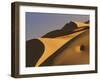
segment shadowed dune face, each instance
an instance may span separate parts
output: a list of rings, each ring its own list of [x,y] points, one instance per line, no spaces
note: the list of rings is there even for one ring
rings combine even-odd
[[[61,36],[66,35],[70,33],[74,30],[77,29],[77,24],[73,23],[75,22],[72,22],[65,24],[63,28],[60,30],[55,30],[48,33],[41,37],[44,38],[53,38]]]
[[[76,29],[84,28],[88,28],[89,26],[89,25],[88,21],[84,23],[80,22],[71,22],[73,21],[70,22],[66,24],[65,24],[63,28],[59,30],[55,30],[48,33],[41,37],[44,38],[53,38],[66,35],[70,34],[76,31],[73,30],[75,30],[79,31]]]
[[[70,32],[78,28],[77,24],[76,23],[71,21],[71,22],[68,23],[64,25],[65,26],[61,29],[65,32]],[[71,27],[70,28],[70,26],[71,26]]]
[[[26,67],[30,67],[35,66],[35,65],[37,62],[39,58],[40,58],[44,51],[45,47],[43,43],[39,40],[37,39],[32,39],[34,40],[30,40],[26,42]]]
[[[91,23],[89,21],[89,20],[84,23],[88,24]]]

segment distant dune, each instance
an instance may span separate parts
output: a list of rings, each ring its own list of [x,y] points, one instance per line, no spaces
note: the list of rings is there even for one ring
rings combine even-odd
[[[76,22],[71,22],[73,21],[70,22],[65,24],[63,28],[62,26],[62,29],[58,30],[56,30],[49,32],[43,36],[41,37],[44,38],[53,38],[62,36],[70,34],[74,32],[74,30],[77,30],[77,32],[79,28],[85,28],[89,27],[89,24],[88,23]]]

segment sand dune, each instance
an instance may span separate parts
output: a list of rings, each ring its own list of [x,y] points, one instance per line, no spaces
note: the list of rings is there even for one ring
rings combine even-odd
[[[41,38],[33,39],[29,41],[27,41],[27,66],[30,66],[31,67],[33,63],[33,66],[37,67],[42,65],[46,65],[45,66],[49,63],[50,66],[52,62],[53,63],[52,65],[69,64],[78,64],[89,63],[89,52],[84,52],[88,55],[81,54],[75,55],[74,48],[72,47],[76,47],[75,49],[76,53],[79,53],[82,47],[82,49],[84,48],[83,44],[87,46],[88,44],[89,46],[89,32],[88,34],[89,30],[89,23],[87,22],[88,23],[82,22],[71,22],[66,24],[65,23],[64,28],[63,26],[61,30],[55,30],[50,32],[46,34],[42,37]],[[69,48],[67,48],[60,53],[62,54],[58,54],[57,52],[57,57],[50,58],[55,55],[55,52],[59,50],[66,44],[67,44],[70,43]],[[86,31],[88,30],[88,31],[85,35],[84,32]],[[83,34],[83,36],[80,36],[80,34]],[[73,46],[70,47],[70,45],[71,45]],[[89,48],[88,46],[87,50]],[[75,38],[78,37],[77,39]],[[75,41],[72,40],[74,39]],[[85,44],[84,42],[85,40]],[[31,60],[30,58],[31,56]],[[76,60],[77,59],[79,60]]]
[[[65,36],[54,38],[39,38],[40,42],[41,40],[45,46],[45,50],[43,54],[40,58],[36,64],[36,68],[37,67],[40,65],[48,58],[52,55],[54,55],[52,54],[64,45],[64,44],[68,42],[72,39],[80,34],[82,34],[85,30],[78,32]]]
[[[59,65],[78,65],[85,64],[89,64],[89,30],[88,29],[80,35],[73,39],[73,41],[72,39],[70,43],[69,41],[67,45],[65,44],[66,47],[59,53],[53,58],[50,60],[48,61],[52,61],[51,65],[56,65],[54,66]],[[54,56],[53,54],[52,56]]]
[[[74,22],[76,23],[78,27],[89,26],[89,23],[85,23],[77,21]]]
[[[54,38],[39,38],[39,40],[43,42],[43,43],[46,47],[45,46],[45,50],[43,54],[40,58],[36,64],[36,66],[38,66],[42,64],[46,59],[52,55],[53,55],[53,53],[63,46],[66,42],[67,43],[72,39],[85,31],[85,30],[81,31],[80,31],[72,34],[61,36]],[[75,25],[76,24],[77,25],[78,29],[74,29],[76,30],[80,29],[79,30],[81,29],[90,25],[88,23],[76,22],[73,23],[72,21],[71,24],[72,25],[76,26]],[[63,27],[66,27],[67,23],[66,25]],[[75,24],[74,24],[74,23],[75,23]]]
[[[54,30],[49,32],[42,36],[42,38],[54,38],[66,35],[68,35],[75,32],[76,31],[83,30],[81,29],[88,28],[89,27],[89,23],[86,23],[82,22],[84,23],[80,22],[76,22],[70,21],[72,22],[67,23],[60,29]]]

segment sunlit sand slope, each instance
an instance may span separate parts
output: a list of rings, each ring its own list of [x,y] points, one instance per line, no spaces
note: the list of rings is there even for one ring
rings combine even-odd
[[[45,47],[45,50],[43,54],[38,61],[35,66],[38,67],[39,66],[47,59],[52,55],[54,55],[52,54],[64,45],[64,44],[69,42],[70,40],[74,38],[80,34],[81,34],[85,31],[87,30],[82,30],[84,31],[81,31],[71,34],[67,36],[65,36],[54,38],[39,38],[40,41],[42,41]]]
[[[52,65],[69,65],[84,64],[89,64],[89,30],[85,31],[84,33],[80,35],[76,38],[73,39],[75,40],[71,40],[73,41],[69,43],[68,48],[67,46],[64,50],[63,48],[63,52],[62,50],[52,61]]]
[[[85,23],[76,21],[75,22],[77,25],[77,27],[88,26],[89,26],[89,23]]]

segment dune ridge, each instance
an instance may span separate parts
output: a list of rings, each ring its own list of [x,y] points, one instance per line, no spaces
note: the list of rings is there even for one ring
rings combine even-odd
[[[70,41],[70,40],[74,38],[85,31],[86,30],[78,32],[77,33],[71,34],[67,36],[64,36],[51,39],[53,38],[39,38],[39,40],[43,42],[43,43],[46,47],[45,46],[45,50],[43,54],[38,61],[35,66],[37,67],[43,63],[46,59],[52,55],[53,55],[54,51],[55,52],[60,48],[66,43]]]

